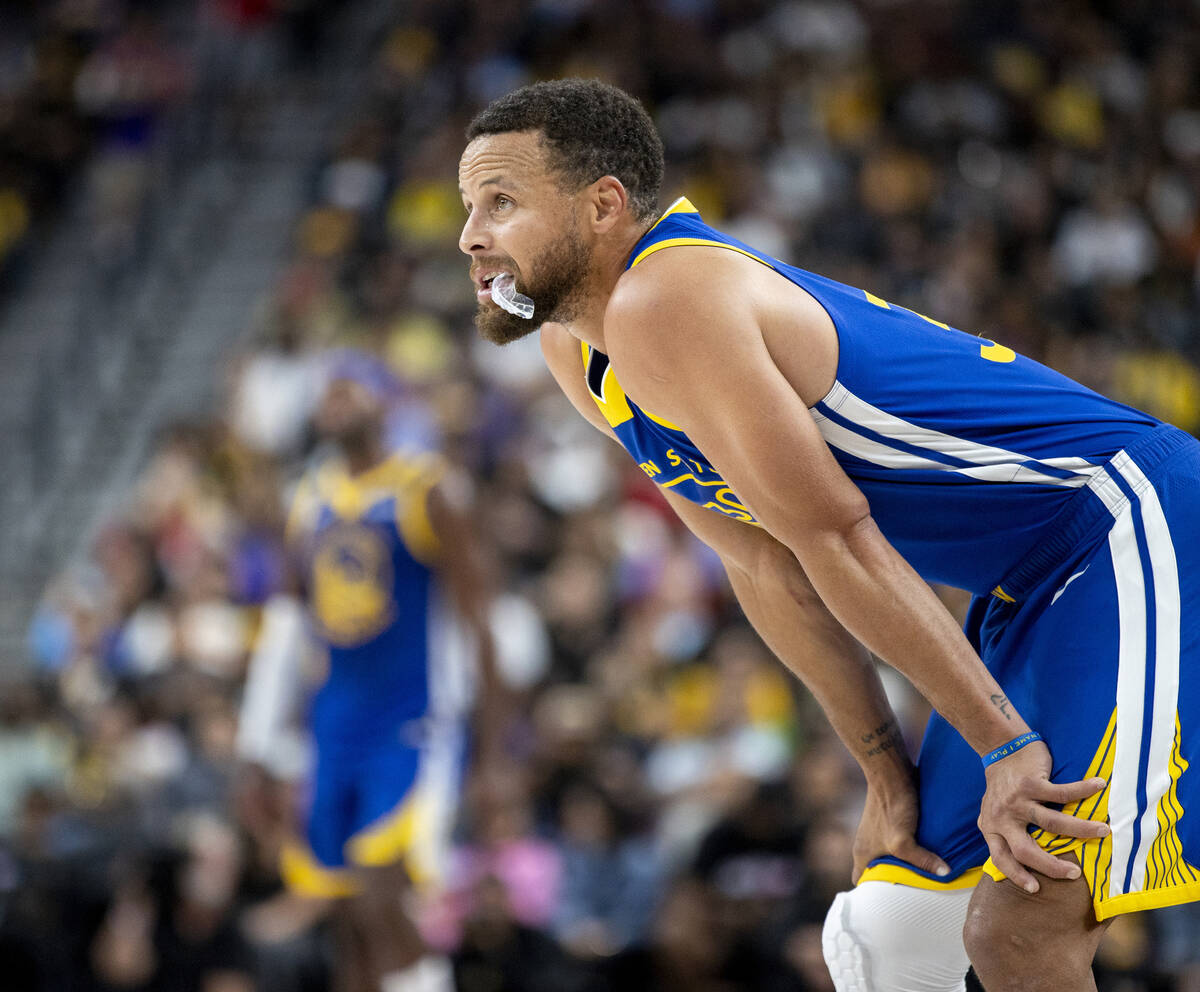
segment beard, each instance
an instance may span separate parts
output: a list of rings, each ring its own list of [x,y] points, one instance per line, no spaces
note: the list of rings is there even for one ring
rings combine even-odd
[[[517,291],[529,297],[534,303],[534,317],[527,319],[509,313],[491,301],[481,301],[474,322],[481,337],[492,343],[502,345],[514,342],[538,330],[542,323],[549,321],[564,322],[571,320],[578,314],[581,291],[591,264],[592,252],[579,235],[578,230],[573,228],[538,253],[532,261],[530,278],[526,281],[515,271]]]

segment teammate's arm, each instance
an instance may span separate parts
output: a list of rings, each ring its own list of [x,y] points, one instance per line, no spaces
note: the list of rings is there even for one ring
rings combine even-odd
[[[802,680],[818,700],[834,728],[862,768],[868,785],[868,806],[855,845],[855,881],[872,858],[889,853],[935,874],[944,862],[915,843],[917,804],[912,765],[869,653],[835,620],[815,593],[794,555],[766,532],[703,509],[666,490],[661,490],[676,513],[696,536],[717,551],[745,615],[770,649]],[[616,437],[586,390],[580,343],[563,328],[549,323],[542,328],[541,344],[549,369],[577,410],[603,433]]]
[[[721,249],[692,247],[658,253],[624,276],[607,308],[604,339],[615,371],[630,398],[650,396],[655,413],[681,425],[765,528],[794,554],[818,595],[833,614],[863,644],[900,670],[981,755],[1029,729],[932,591],[882,535],[872,519],[866,499],[834,460],[804,402],[773,361],[760,329],[760,312],[739,265],[758,265]],[[990,766],[980,823],[996,865],[1015,882],[1032,891],[1038,883],[1022,864],[1052,877],[1076,877],[1079,868],[1045,853],[1026,833],[1029,822],[1064,835],[1092,837],[1106,832],[1101,825],[1069,817],[1043,804],[1069,802],[1096,792],[1097,782],[1051,785],[1049,751],[1036,744]],[[808,327],[798,318],[796,346],[803,348]]]
[[[506,694],[498,673],[495,642],[492,636],[489,615],[490,597],[481,548],[469,510],[470,500],[468,483],[453,474],[431,487],[426,498],[426,511],[439,546],[438,571],[462,621],[471,632],[475,641],[480,681],[477,694],[475,723],[479,739],[480,766],[485,768],[501,759],[504,724],[506,716]]]

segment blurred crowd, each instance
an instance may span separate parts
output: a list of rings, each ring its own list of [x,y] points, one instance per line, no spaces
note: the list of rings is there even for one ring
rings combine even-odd
[[[1200,9],[1187,0],[1046,3],[937,0],[490,0],[409,0],[379,40],[361,101],[321,162],[297,219],[292,260],[226,371],[223,403],[208,420],[169,427],[122,514],[49,590],[29,632],[34,675],[10,681],[0,698],[0,970],[9,989],[320,992],[331,987],[330,942],[319,917],[286,912],[275,856],[306,767],[303,747],[281,750],[264,770],[238,760],[237,709],[265,608],[293,588],[281,535],[289,494],[301,472],[324,455],[311,424],[329,349],[355,347],[383,357],[406,385],[389,423],[396,448],[438,448],[473,478],[478,529],[489,545],[502,676],[518,703],[506,732],[506,769],[465,789],[445,890],[422,920],[429,940],[451,953],[463,992],[633,989],[828,991],[819,926],[833,893],[848,886],[861,781],[812,702],[749,631],[712,555],[684,532],[632,461],[577,417],[545,373],[535,337],[500,350],[475,340],[466,263],[455,247],[463,213],[455,182],[464,125],[489,99],[534,78],[597,74],[640,95],[661,128],[669,157],[664,202],[686,193],[709,221],[768,252],[1003,343],[1194,432],[1200,423]],[[150,10],[97,2],[62,3],[56,29],[29,41],[0,38],[0,257],[21,241],[4,225],[42,212],[71,168],[145,136],[147,109],[183,96],[187,75],[154,35]],[[1103,946],[1096,974],[1106,992],[1200,991],[1200,912],[1187,908],[1120,918]],[[290,29],[268,3],[216,2],[256,43],[219,46],[227,66],[246,68]],[[158,71],[133,96],[117,97],[123,52]],[[898,678],[887,682],[913,742],[926,714]],[[76,19],[119,15],[79,35]]]
[[[38,231],[55,220],[73,188],[83,187],[89,252],[103,279],[137,262],[145,241],[145,225],[154,223],[155,198],[165,195],[182,159],[204,158],[219,146],[245,150],[263,98],[293,66],[311,61],[320,37],[321,7],[338,7],[320,0],[53,0],[1,0],[0,5],[0,265],[0,285],[21,276]]]

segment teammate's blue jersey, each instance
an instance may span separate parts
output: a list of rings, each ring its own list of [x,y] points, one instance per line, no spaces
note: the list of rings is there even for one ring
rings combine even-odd
[[[830,315],[840,340],[837,378],[829,393],[811,410],[816,424],[840,465],[866,496],[874,519],[890,542],[926,578],[986,595],[1033,546],[1075,492],[1104,478],[1099,470],[1110,457],[1159,424],[1153,417],[1104,397],[1002,345],[970,335],[856,289],[779,262],[707,226],[687,199],[678,200],[632,250],[627,269],[659,250],[686,245],[718,246],[755,258],[812,295]],[[750,524],[758,523],[683,430],[635,404],[624,395],[603,354],[582,346],[589,390],[623,445],[655,482],[702,506]]]
[[[289,534],[303,561],[314,634],[328,647],[329,675],[312,701],[311,726],[319,747],[327,753],[360,753],[385,744],[419,745],[419,740],[402,741],[406,726],[428,714],[431,688],[430,673],[434,578],[431,566],[437,555],[437,542],[426,513],[427,496],[441,471],[437,459],[392,457],[365,474],[351,477],[339,464],[325,465],[300,483],[289,523]]]

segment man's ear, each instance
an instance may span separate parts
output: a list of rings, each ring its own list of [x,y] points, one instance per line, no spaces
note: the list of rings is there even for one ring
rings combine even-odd
[[[629,202],[628,193],[620,180],[613,176],[607,175],[597,180],[588,187],[589,222],[593,231],[600,234],[606,233],[613,228],[627,210]]]

